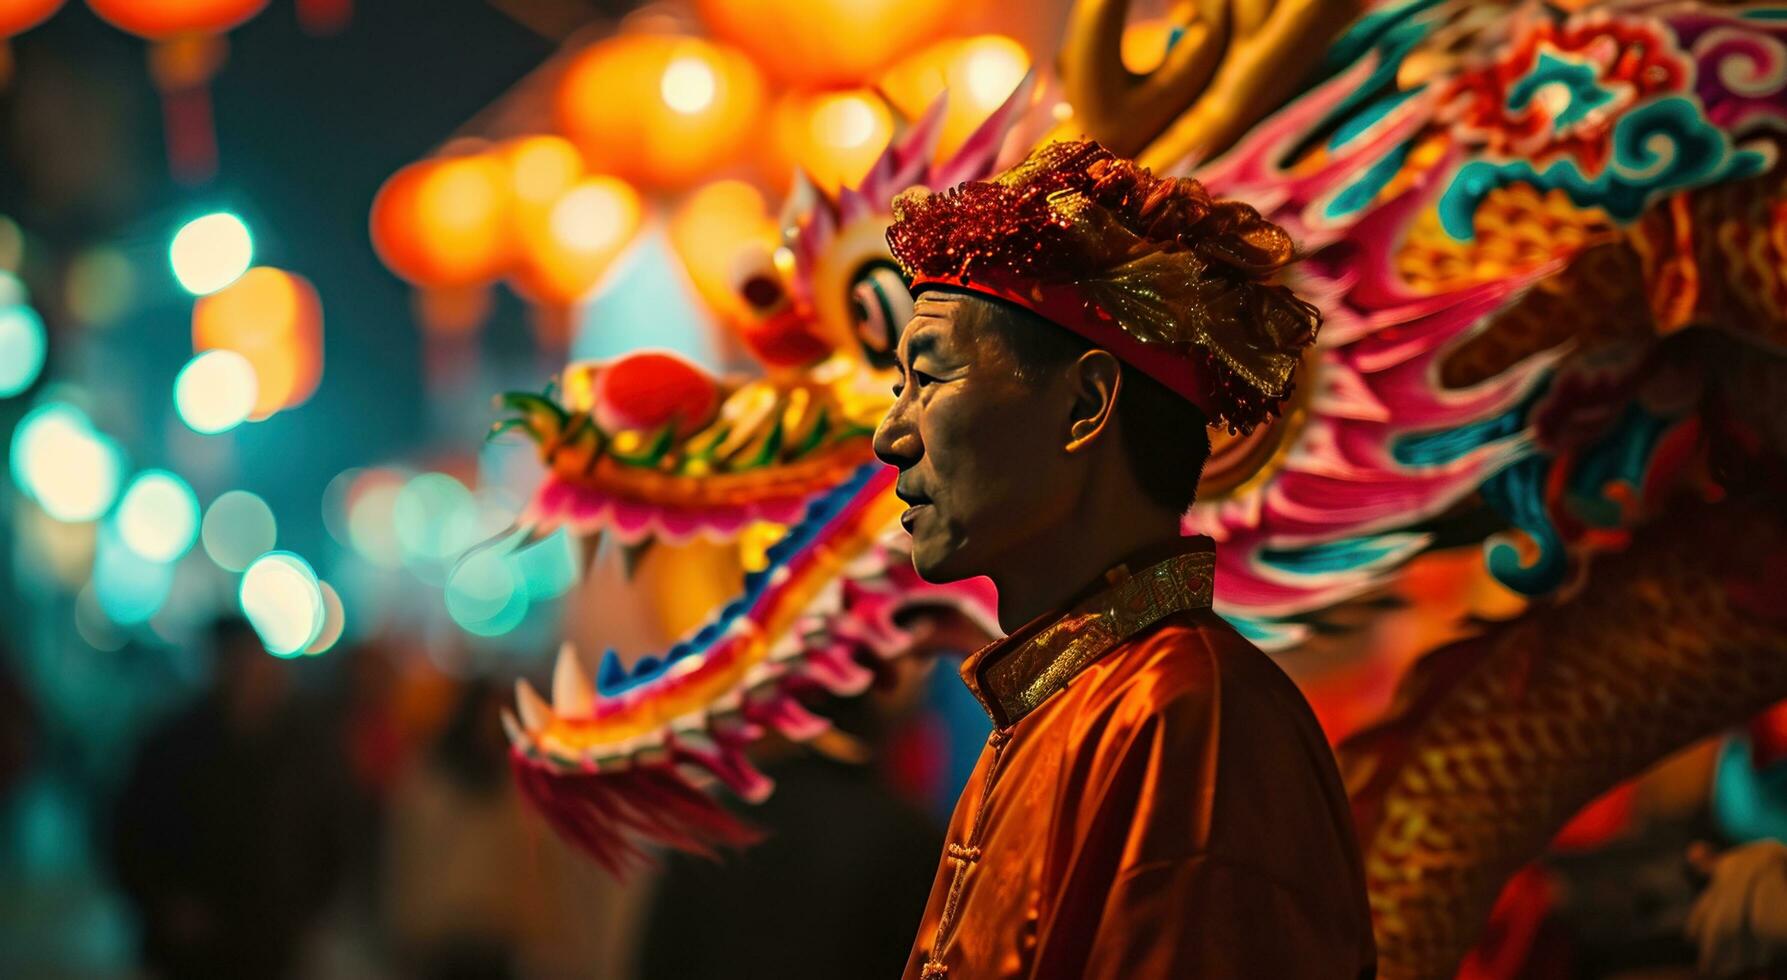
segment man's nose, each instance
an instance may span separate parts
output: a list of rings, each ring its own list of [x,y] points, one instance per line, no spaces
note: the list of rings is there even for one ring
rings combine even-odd
[[[918,436],[916,426],[911,423],[904,402],[898,400],[881,422],[874,433],[872,444],[876,456],[882,461],[903,471],[916,464],[922,455],[922,446]]]

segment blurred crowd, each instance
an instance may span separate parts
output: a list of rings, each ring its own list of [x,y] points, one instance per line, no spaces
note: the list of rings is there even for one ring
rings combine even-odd
[[[766,745],[758,761],[779,787],[771,802],[744,815],[765,834],[764,844],[720,863],[671,857],[621,882],[563,844],[520,803],[498,717],[508,688],[484,677],[454,678],[396,647],[369,643],[322,662],[271,658],[246,623],[228,619],[212,630],[209,679],[195,696],[155,718],[87,801],[87,820],[74,819],[66,778],[46,779],[58,750],[10,672],[0,684],[0,888],[0,975],[306,978],[659,978],[721,976],[824,977],[898,975],[942,844],[937,804],[954,796],[948,773],[921,761],[940,758],[936,712],[922,704],[926,678],[895,680],[871,698],[827,709],[862,755],[838,760],[790,745]]]

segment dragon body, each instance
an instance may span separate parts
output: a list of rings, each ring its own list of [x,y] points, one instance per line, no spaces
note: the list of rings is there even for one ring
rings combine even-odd
[[[1180,44],[1153,76],[1122,75],[1115,51],[1126,4],[1083,0],[1061,59],[1076,125],[1116,147],[1252,203],[1303,246],[1292,285],[1324,311],[1325,329],[1281,418],[1246,435],[1220,435],[1187,529],[1219,540],[1216,608],[1264,647],[1285,656],[1331,626],[1329,611],[1370,595],[1425,549],[1476,543],[1490,574],[1532,599],[1525,614],[1435,652],[1409,673],[1389,718],[1339,749],[1355,797],[1385,977],[1448,977],[1474,941],[1501,886],[1581,804],[1665,754],[1787,695],[1781,460],[1787,456],[1787,184],[1778,141],[1787,130],[1787,6],[1636,2],[1568,6],[1413,0],[1356,11],[1343,4],[1208,3],[1184,12]],[[900,546],[889,476],[870,455],[867,436],[886,404],[887,355],[911,304],[880,238],[892,194],[913,183],[939,187],[990,174],[1054,122],[1021,88],[950,161],[930,163],[938,113],[917,121],[855,189],[797,197],[786,246],[740,279],[751,317],[733,326],[765,363],[763,377],[735,382],[668,371],[678,397],[654,402],[626,382],[632,359],[569,370],[560,396],[510,399],[551,470],[523,521],[528,537],[561,526],[634,540],[736,539],[765,525],[781,536],[736,598],[674,648],[624,666],[611,654],[590,676],[573,650],[561,654],[551,704],[524,685],[510,733],[525,790],[562,830],[617,867],[650,841],[695,849],[745,838],[699,787],[716,780],[748,800],[770,791],[744,753],[763,732],[820,739],[827,726],[798,703],[808,689],[850,695],[869,683],[863,660],[910,653],[909,614],[948,607],[991,633],[994,598],[984,584],[930,585],[915,578]],[[1319,65],[1299,89],[1247,78],[1286,62]]]

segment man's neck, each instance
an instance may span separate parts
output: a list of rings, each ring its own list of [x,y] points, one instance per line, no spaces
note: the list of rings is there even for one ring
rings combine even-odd
[[[1138,554],[1161,548],[1181,536],[1177,521],[1123,519],[1105,522],[1073,522],[1011,557],[1004,570],[991,575],[998,592],[1000,627],[1009,635],[1041,615],[1058,609],[1094,587],[1108,570]]]

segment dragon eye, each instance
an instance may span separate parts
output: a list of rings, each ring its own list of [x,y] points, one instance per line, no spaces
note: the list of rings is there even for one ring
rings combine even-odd
[[[879,260],[866,264],[855,277],[850,299],[855,330],[867,353],[873,357],[889,355],[897,344],[898,333],[913,314],[914,300],[897,267],[888,261]]]
[[[788,299],[786,290],[771,253],[760,245],[754,244],[740,251],[733,261],[733,281],[738,292],[751,309],[762,316],[773,313]]]
[[[784,294],[781,285],[769,276],[757,275],[745,280],[740,286],[740,291],[747,303],[757,310],[769,310],[780,304]]]

